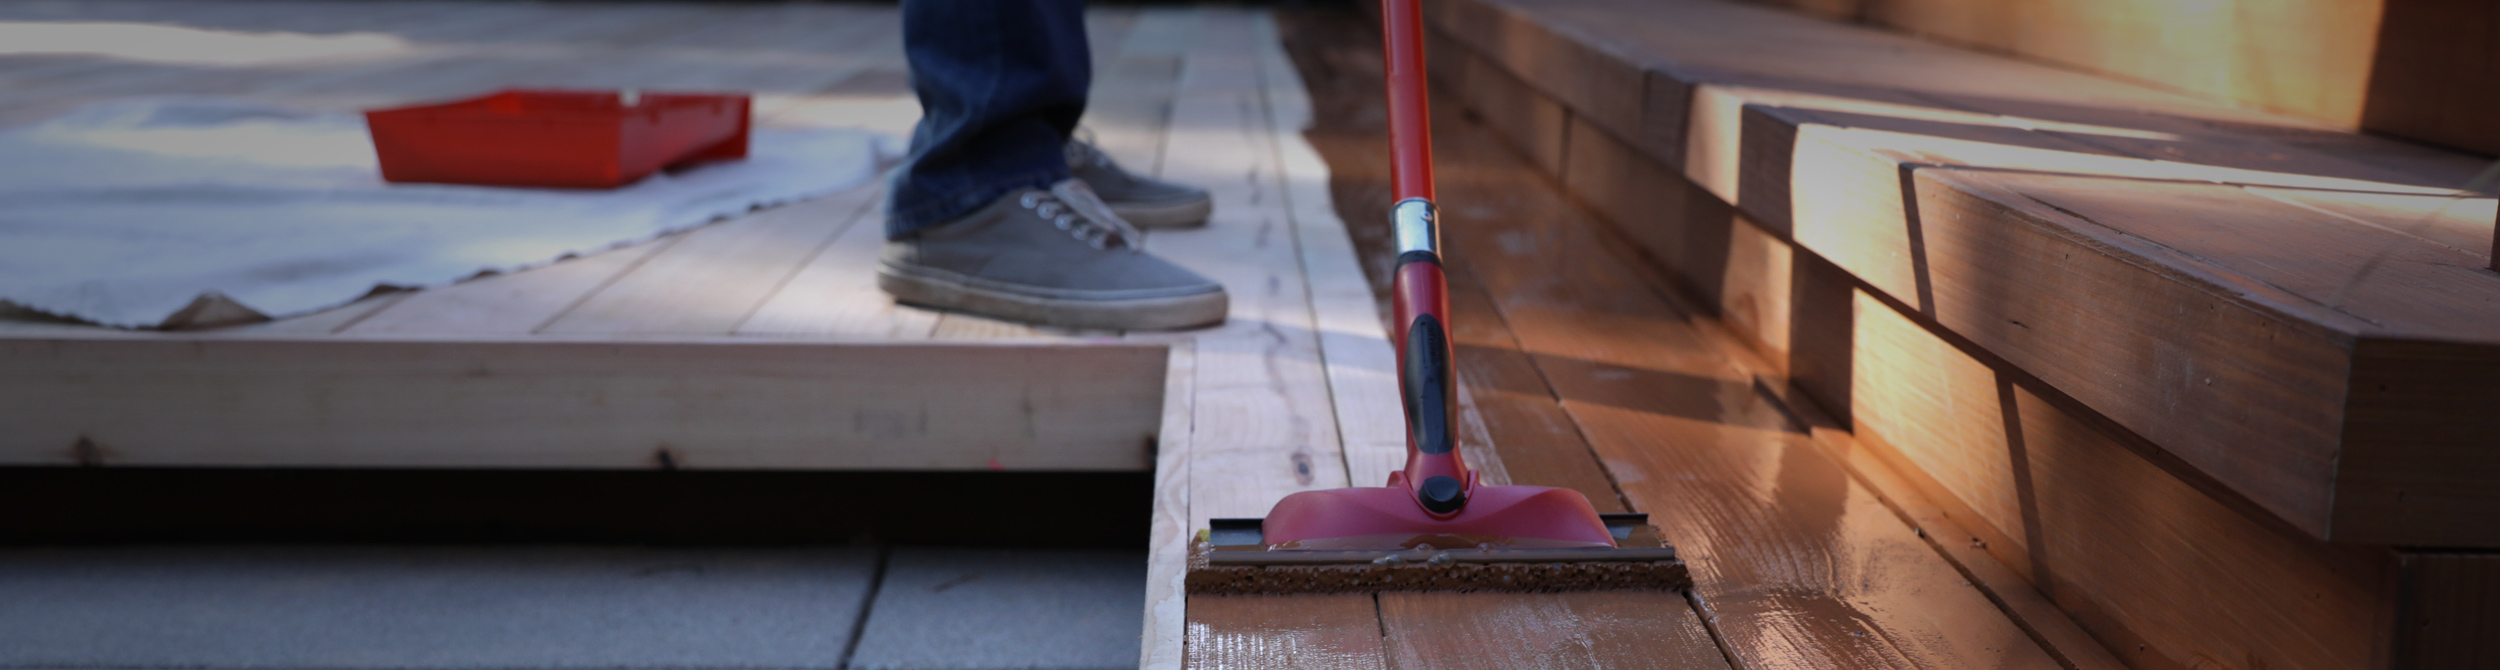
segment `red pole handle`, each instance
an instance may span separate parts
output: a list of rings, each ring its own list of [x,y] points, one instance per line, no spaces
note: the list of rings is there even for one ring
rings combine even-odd
[[[1382,0],[1387,101],[1392,153],[1393,197],[1398,201],[1419,198],[1430,202],[1435,197],[1432,175],[1427,81],[1420,0]]]
[[[1408,431],[1407,464],[1389,483],[1405,487],[1416,502],[1435,518],[1450,518],[1462,512],[1476,480],[1458,452],[1453,422],[1456,408],[1456,383],[1449,331],[1449,311],[1434,204],[1430,157],[1428,91],[1419,0],[1382,0],[1386,81],[1395,203],[1392,213],[1399,253],[1392,291],[1401,394]]]

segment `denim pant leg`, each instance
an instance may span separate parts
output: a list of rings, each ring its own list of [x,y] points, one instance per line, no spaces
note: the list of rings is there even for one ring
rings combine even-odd
[[[890,175],[887,234],[890,240],[969,214],[1016,188],[1045,186],[1070,177],[1062,147],[1083,114],[1092,71],[1080,0],[903,0],[902,7],[904,42],[912,85],[925,112],[912,137],[910,156]]]

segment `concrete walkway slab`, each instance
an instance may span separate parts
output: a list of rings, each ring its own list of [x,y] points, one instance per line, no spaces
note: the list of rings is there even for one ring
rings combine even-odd
[[[0,550],[0,668],[78,667],[291,668],[675,668],[740,667],[829,668],[838,666],[875,573],[874,548],[716,550],[567,547],[143,547]]]
[[[1129,668],[1137,666],[1138,632],[1142,628],[1147,556],[1144,552],[1104,551],[897,548],[893,555],[850,667],[860,670],[949,670],[986,668]]]

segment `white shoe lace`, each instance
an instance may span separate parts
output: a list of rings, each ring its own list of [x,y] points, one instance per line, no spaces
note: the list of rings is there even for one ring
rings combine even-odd
[[[1019,200],[1019,204],[1096,249],[1108,249],[1115,243],[1124,248],[1137,251],[1143,236],[1140,231],[1113,212],[1081,180],[1069,179],[1055,184],[1047,191],[1026,192]]]

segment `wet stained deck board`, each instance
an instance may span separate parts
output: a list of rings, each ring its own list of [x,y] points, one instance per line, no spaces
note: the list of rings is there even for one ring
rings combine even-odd
[[[1477,126],[1452,117],[1440,125],[1449,243],[1483,281],[1522,343],[1635,508],[1645,511],[1693,565],[1696,596],[1739,664],[1751,667],[1962,668],[2056,668],[2058,664],[1839,464],[1817,450],[1782,410],[1756,391],[1747,375],[1728,366],[1707,338],[1598,233],[1594,223],[1548,190],[1488,187],[1539,178]]]
[[[1318,252],[1301,237],[1328,228],[1283,209],[1272,127],[1257,127],[1278,92],[1260,73],[1262,14],[1228,10],[1146,10],[1119,24],[1124,54],[1187,53],[1174,71],[1172,110],[1159,142],[1193,151],[1160,150],[1154,170],[1216,188],[1219,218],[1209,230],[1156,234],[1149,244],[1224,279],[1235,291],[1235,324],[1195,336],[1133,336],[1119,343],[1173,343],[1173,383],[1190,390],[1163,420],[1165,480],[1198,477],[1160,505],[1159,549],[1213,515],[1256,515],[1283,492],[1349,483],[1347,411],[1368,401],[1338,398],[1357,382],[1324,368],[1336,331],[1325,329],[1308,296],[1334,289],[1297,269]],[[1367,597],[1186,600],[1186,622],[1170,591],[1149,596],[1148,660],[1159,668],[1180,662],[1184,637],[1193,667],[1219,667],[1277,657],[1417,664],[1454,648],[1427,642],[1524,619],[1546,629],[1583,631],[1585,641],[1522,649],[1527,660],[1569,658],[1572,653],[1640,653],[1706,668],[1720,651],[1688,644],[1699,619],[1682,598],[1656,594],[1577,596],[1392,597],[1395,609]],[[891,11],[847,7],[767,16],[716,6],[566,4],[515,9],[475,42],[503,49],[435,50],[285,73],[236,75],[247,92],[275,100],[336,103],[451,93],[582,71],[620,50],[661,43],[692,57],[738,45],[719,41],[737,26],[770,27],[776,47],[803,44],[801,32],[775,28],[774,17],[890,26]],[[1578,383],[1545,383],[1594,364],[1576,349],[1553,347],[1552,327],[1525,327],[1516,313],[1516,276],[1471,267],[1457,274],[1468,313],[1499,312],[1461,330],[1468,380],[1494,392],[1472,394],[1472,433],[1488,436],[1513,479],[1582,489],[1603,507],[1619,505],[1600,466],[1602,454],[1636,508],[1659,513],[1683,510],[1621,440],[1623,424],[1593,418],[1592,398],[1635,404],[1652,398],[1604,399]],[[851,219],[829,216],[748,224],[802,237],[804,250],[772,249],[771,280],[735,277],[745,311],[707,306],[681,315],[666,307],[583,312],[652,318],[655,328],[807,339],[927,340],[939,333],[943,316],[891,305],[864,278],[880,241],[874,212]],[[435,322],[416,311],[466,288],[464,300],[512,300],[508,310],[487,310],[499,340],[541,329],[610,290],[665,286],[667,282],[634,278],[694,235],[525,271],[262,326],[294,333],[459,333],[455,320]],[[861,122],[894,131],[891,111],[910,102],[895,83],[899,44],[873,39],[796,51],[823,74],[803,77],[765,60],[636,61],[644,77],[613,75],[657,87],[680,83],[771,82],[758,111],[791,124]],[[26,121],[18,104],[42,93],[20,89],[0,102],[0,122]],[[1980,631],[2004,623],[1982,602],[1961,625]],[[221,13],[233,29],[290,11]],[[1724,384],[1696,384],[1690,402],[1716,401]],[[460,34],[468,24],[434,23],[410,34]],[[1539,182],[1521,172],[1503,179],[1499,191]],[[1716,615],[1744,597],[1715,601],[1706,589],[1704,603]],[[561,36],[558,53],[531,50],[547,35]],[[410,12],[433,21],[452,21],[459,13]],[[1691,521],[1661,518],[1661,524],[1692,531]],[[601,328],[633,338],[632,323]],[[1862,504],[1838,508],[1874,520]],[[1461,253],[1490,253],[1479,239]],[[1633,635],[1664,627],[1676,636]],[[1128,66],[1160,72],[1152,59]],[[1130,107],[1151,117],[1151,100]],[[92,98],[61,96],[46,105]],[[1254,478],[1234,487],[1224,477]]]
[[[1513,336],[1533,376],[1484,374],[1470,383],[1500,380],[1504,391],[1559,407],[1567,432],[1533,409],[1515,414],[1524,436],[1583,436],[1637,510],[1648,512],[1695,565],[1698,598],[1742,667],[2057,667],[2057,663],[1837,464],[1813,448],[1777,407],[1755,394],[1747,377],[1723,364],[1717,342],[1694,334],[1689,316],[1675,310],[1591,229],[1522,158],[1496,143],[1480,124],[1446,113],[1435,121],[1445,234],[1458,284],[1454,307],[1468,309],[1472,277],[1509,333],[1485,333],[1476,342],[1496,343]],[[1514,475],[1522,462],[1552,463],[1554,453],[1533,457],[1506,444],[1498,447]],[[1383,617],[1417,617],[1421,607],[1390,607],[1383,596]],[[1483,347],[1493,370],[1504,359],[1497,344]],[[1417,605],[1439,597],[1394,596],[1403,605]],[[1358,166],[1341,168],[1339,174],[1364,174]],[[1488,617],[1495,608],[1480,608],[1469,616]],[[1347,157],[1378,154],[1349,149]],[[1724,663],[1713,646],[1708,660]]]
[[[1388,669],[1373,597],[1367,594],[1314,596],[1200,596],[1190,598],[1187,630],[1188,668],[1238,668],[1248,670],[1299,668],[1341,668],[1353,670]]]
[[[1304,659],[1321,658],[1354,666],[1389,664],[1401,667],[1525,667],[1592,662],[1620,668],[1664,661],[1668,667],[1724,667],[1724,662],[1681,595],[1669,591],[1595,594],[1380,594],[1376,603],[1371,596],[1189,597],[1188,667],[1310,667]],[[1401,445],[1393,415],[1394,403],[1351,404],[1340,399],[1338,417],[1348,453],[1347,467],[1370,471],[1353,484],[1368,485],[1394,463],[1356,463],[1356,443]],[[1494,425],[1512,437],[1523,437],[1520,420],[1488,422],[1478,416],[1487,407],[1506,418],[1540,418],[1528,406],[1541,401],[1547,410],[1558,414],[1550,393],[1527,394],[1489,393],[1474,396],[1466,429],[1481,444]],[[1316,183],[1295,183],[1297,217],[1368,216],[1383,203],[1349,209],[1342,193],[1348,181],[1339,179],[1325,190]],[[1361,305],[1317,317],[1338,320],[1327,331],[1378,329],[1377,316],[1351,267],[1342,281],[1357,286],[1329,286],[1329,290],[1353,290]],[[1561,441],[1553,453],[1577,460],[1584,484],[1609,511],[1621,508],[1582,444]],[[1517,481],[1502,470],[1508,456],[1478,452],[1476,465],[1490,482]],[[1477,301],[1479,327],[1468,332],[1485,341],[1506,340],[1493,313]],[[1349,629],[1315,637],[1304,623],[1315,618],[1341,621]],[[1506,383],[1522,384],[1535,373],[1511,357]],[[1340,395],[1370,379],[1330,372]],[[1489,631],[1509,631],[1511,636],[1489,648],[1468,640]],[[1319,165],[1315,154],[1308,165],[1289,164],[1287,178],[1297,169],[1336,170],[1338,165]],[[1303,234],[1332,233],[1334,226],[1304,224]],[[1540,438],[1565,437],[1550,420]],[[1193,488],[1220,481],[1201,474],[1190,483]],[[1332,365],[1350,352],[1329,348]],[[1292,67],[1277,53],[1268,67]],[[1540,467],[1543,453],[1521,452]],[[1304,117],[1286,116],[1319,122],[1325,110]],[[1287,94],[1272,87],[1270,104]],[[1394,386],[1363,389],[1386,395]],[[1367,410],[1383,416],[1346,416]],[[1352,629],[1358,620],[1371,629]]]
[[[2486,539],[2494,512],[2469,483],[2491,471],[2458,446],[2490,433],[2490,416],[2460,407],[2489,403],[2493,304],[2500,290],[2490,272],[2491,188],[2455,204],[2466,216],[2431,214],[2489,160],[2214,103],[2121,80],[1955,49],[1906,36],[1726,2],[1633,3],[1615,0],[1451,0],[1429,17],[1448,35],[1445,52],[1475,51],[1490,72],[1484,90],[1511,76],[1509,99],[1478,101],[1492,109],[1562,107],[1518,132],[1526,145],[1566,136],[1574,148],[1613,143],[1693,182],[1770,232],[1837,263],[1882,292],[2180,456],[2189,464],[2321,540],[2463,547]],[[1648,193],[1673,187],[1569,167],[1567,183],[1620,220],[1646,224],[1677,216]],[[2376,393],[2374,379],[2424,368],[2473,372],[2411,379],[2422,394]],[[2158,361],[2194,359],[2212,375],[2178,375]]]
[[[1710,635],[1679,592],[1623,591],[1526,595],[1486,593],[1380,593],[1380,615],[1392,667],[1500,670],[1515,668],[1654,668],[1664,670],[1726,670],[1729,666]]]
[[[1738,551],[1732,560],[1686,546],[1704,561],[1761,562],[1719,569],[1747,572],[1703,588],[1710,614],[1737,616],[1718,625],[1748,643],[1737,658],[1746,667],[2056,667],[2013,624],[1836,465],[1814,450],[1735,372],[1719,366],[1711,342],[1673,331],[1685,318],[1629,279],[1633,271],[1613,262],[1576,272],[1545,265],[1560,260],[1548,254],[1512,259],[1501,252],[1515,248],[1537,249],[1539,228],[1523,219],[1556,216],[1554,196],[1544,192],[1540,209],[1509,200],[1458,195],[1538,191],[1539,178],[1511,162],[1518,159],[1484,145],[1485,130],[1453,119],[1436,123],[1444,147],[1455,137],[1474,137],[1476,152],[1442,154],[1445,215],[1453,251],[1456,320],[1468,325],[1469,384],[1483,387],[1472,413],[1518,483],[1569,484],[1553,472],[1520,478],[1521,468],[1567,466],[1598,467],[1579,434],[1586,430],[1639,509],[1653,513],[1673,533],[1702,537],[1694,510],[1718,511],[1722,540],[1770,530],[1771,553]],[[1383,594],[1378,601],[1390,657],[1399,666],[1432,667],[1481,661],[1497,668],[1613,657],[1621,665],[1722,668],[1727,660],[1679,595],[1611,593],[1531,596],[1507,594]],[[1657,480],[1689,469],[1644,461],[1641,452],[1667,448],[1645,439],[1626,445],[1619,427],[1584,404],[1597,397],[1581,384],[1546,386],[1546,380],[1566,376],[1616,382],[1630,398],[1602,398],[1619,405],[1666,402],[1667,416],[1736,421],[1740,430],[1765,434],[1769,440],[1701,442],[1715,449],[1753,447],[1752,472],[1705,468],[1721,487],[1760,483],[1763,451],[1794,461],[1796,495],[1823,498],[1783,519],[1785,501],[1709,490],[1722,500],[1684,500],[1689,494],[1660,494]],[[1379,157],[1351,133],[1341,143],[1325,139],[1325,129],[1311,134],[1337,174],[1337,200],[1375,272],[1384,242],[1372,223],[1381,212]],[[1555,341],[1572,316],[1615,325],[1613,348],[1654,351],[1698,373],[1641,375]],[[1541,311],[1517,289],[1522,275],[1559,274],[1584,282],[1586,272],[1615,273],[1593,291],[1625,291],[1623,301],[1566,299]],[[1790,561],[1833,549],[1855,554],[1843,576],[1865,578],[1864,584],[1815,583],[1817,565]],[[1479,647],[1469,637],[1541,627],[1575,634],[1519,636]],[[1769,593],[1733,588],[1755,576],[1797,592]],[[1595,483],[1581,482],[1603,506],[1614,502],[1601,470]],[[1306,77],[1320,78],[1329,59],[1301,54]],[[1574,251],[1598,255],[1578,262],[1603,261],[1607,252],[1582,238]],[[1640,326],[1665,326],[1665,338],[1623,327],[1628,316]],[[1860,610],[1854,603],[1870,598],[1892,611]],[[1358,118],[1340,109],[1324,109],[1319,118]],[[1215,660],[1192,647],[1192,665]],[[1607,612],[1636,615],[1639,625],[1610,617]],[[1361,94],[1378,89],[1373,84],[1346,87]]]
[[[1724,657],[1680,592],[1635,591],[1567,594],[1442,593],[1380,593],[1380,615],[1391,663],[1397,667],[1615,667],[1726,668]],[[1558,486],[1581,491],[1602,513],[1626,511],[1619,496],[1544,381],[1464,262],[1450,264],[1452,325],[1461,384],[1459,427],[1465,453],[1487,483]],[[1333,170],[1330,199],[1353,233],[1362,258],[1378,260],[1395,256],[1386,239],[1388,194],[1380,131],[1346,122],[1365,117],[1344,107],[1376,106],[1377,79],[1337,70],[1313,43],[1329,44],[1308,31],[1317,27],[1294,22],[1300,68],[1314,91],[1326,91],[1307,137]],[[1369,279],[1384,300],[1388,273],[1376,272]],[[1375,261],[1366,268],[1386,269]]]
[[[1886,70],[1895,89],[1822,88],[1803,81],[1730,83],[1682,64],[1754,65],[1742,57],[1763,47],[1683,39],[1701,23],[1659,12],[1572,14],[1542,2],[1512,29],[1544,21],[1547,40],[1564,39],[1648,69],[1653,93],[1666,85],[1738,90],[1746,100],[1725,100],[1726,118],[1706,119],[1704,105],[1656,105],[1645,129],[1685,127],[1726,138],[1786,137],[1796,119],[1801,110],[1746,108],[1740,134],[1733,112],[1737,102],[1784,103],[1743,86],[1759,84],[1790,94],[1814,116],[1841,107],[1881,117],[1883,98],[1929,87],[1959,88],[1919,106],[1935,111],[1962,105],[2014,115],[2095,123],[2125,132],[2097,134],[2043,127],[2029,140],[1998,134],[1998,144],[2041,147],[2063,140],[2116,155],[2263,171],[2274,181],[2317,179],[2304,187],[2136,185],[2119,180],[1918,168],[1914,185],[1887,164],[1862,176],[1882,189],[1835,193],[1828,169],[1807,180],[1808,163],[1832,164],[1830,152],[1809,161],[1802,138],[1796,152],[1797,194],[1822,203],[1825,213],[1874,214],[1883,191],[1917,190],[1911,239],[1923,239],[1925,284],[1886,298],[1879,287],[1851,285],[1911,276],[1868,272],[1855,279],[1831,262],[1869,260],[1875,236],[1854,257],[1840,258],[1846,247],[1794,254],[1794,276],[1784,259],[1770,279],[1739,290],[1741,251],[1727,233],[1786,236],[1787,223],[1748,220],[1692,180],[1718,173],[1687,164],[1675,175],[1675,159],[1702,155],[1630,146],[1641,134],[1606,125],[1599,106],[1571,108],[1566,184],[1606,212],[1627,235],[1637,236],[1707,302],[1730,313],[1795,310],[1796,327],[1749,335],[1787,365],[1756,373],[1757,383],[1776,388],[1793,381],[1842,414],[1840,424],[1817,423],[1818,442],[1858,438],[1846,457],[1866,481],[1869,464],[1889,466],[1943,510],[1902,501],[1897,489],[1883,493],[1928,533],[1932,545],[1960,562],[2045,640],[2081,640],[2084,629],[2108,647],[2099,667],[2115,667],[2112,655],[2146,667],[2224,659],[2253,667],[2364,667],[2386,663],[2389,633],[2417,630],[2387,614],[2388,603],[2411,597],[2386,579],[2395,558],[2381,547],[2295,538],[2300,532],[2166,450],[2178,442],[2156,446],[2094,410],[2030,374],[2041,353],[1998,349],[2003,335],[2069,318],[2087,325],[2081,331],[2022,333],[2036,342],[2101,343],[2101,350],[2049,355],[2059,365],[2138,359],[2147,349],[2172,351],[2161,358],[2217,373],[2194,381],[2298,395],[2342,384],[2340,372],[2327,384],[2236,381],[2253,366],[2215,363],[2215,355],[2115,340],[2111,332],[2193,337],[2230,347],[2268,340],[2283,323],[2263,316],[2226,323],[2201,317],[2209,308],[2147,298],[2160,281],[2141,264],[2096,259],[2093,280],[2032,282],[2036,286],[2088,287],[2111,304],[2095,306],[2012,290],[2025,270],[2082,266],[2093,250],[2082,244],[2042,253],[2009,243],[2030,235],[2028,222],[2089,215],[2093,222],[2228,266],[2255,253],[2267,261],[2239,268],[2237,280],[2322,302],[2372,250],[2385,249],[2458,277],[2470,277],[2489,234],[2491,200],[2305,189],[2328,177],[2373,180],[2381,185],[2457,185],[2485,162],[2441,168],[2429,148],[2381,152],[2385,140],[2266,122],[2201,126],[2128,106],[2024,107],[1974,96],[2006,95],[2046,99],[2086,90],[2048,91],[2063,75],[2028,78],[1962,69],[1987,76],[1926,76],[1954,68],[1926,68],[1918,59],[1826,70],[1854,77]],[[2411,431],[2416,446],[2456,436],[2487,443],[2488,431],[2428,431],[2440,417],[2483,416],[2464,406],[2489,400],[2471,393],[2416,392],[2378,428]],[[2346,299],[2354,312],[2381,315],[2446,291],[2435,282],[2391,279],[2404,288],[2361,300],[2374,287],[2363,283]],[[1824,126],[1884,127],[1971,139],[1976,129],[1842,114],[1815,120]],[[2470,379],[2472,366],[2441,364],[2427,351],[2414,353],[2399,389],[2428,390],[2440,373]],[[1745,173],[1755,186],[1789,186],[1786,163],[1754,164],[1754,158],[1790,158],[1790,150],[1746,158]],[[1726,198],[1785,204],[1786,192],[1739,187]],[[2192,315],[2166,325],[2132,327],[2130,311]],[[1728,8],[1819,31],[1851,29],[1749,9]],[[2056,643],[2062,657],[2086,668],[2091,641]],[[2226,413],[2174,402],[2168,415],[2212,418]],[[2464,309],[2439,315],[2451,321],[2490,317],[2489,310]],[[2294,404],[2286,401],[2250,402],[2262,418]],[[2290,253],[2303,246],[2338,250],[2325,257],[2298,258]],[[1999,194],[1970,198],[1938,196],[1976,187]],[[2447,468],[2443,478],[2471,482],[2471,468]],[[2133,386],[2140,378],[2098,372],[2093,377]],[[2377,276],[2397,279],[2411,272],[2390,262]],[[2013,567],[1990,578],[1983,566],[1999,559]],[[2320,215],[2343,217],[2378,227],[2336,225]],[[2439,498],[2414,487],[2407,504]],[[2444,201],[2455,209],[2435,219],[2423,219]],[[2128,394],[2138,399],[2169,396],[2135,387]],[[2423,525],[2448,521],[2428,513],[2410,517]],[[2288,456],[2258,460],[2274,467],[2298,460]],[[2280,244],[2232,246],[2260,236]],[[1607,38],[1637,36],[1635,50]],[[1506,57],[1545,51],[1538,47],[1504,51]],[[1534,69],[1536,62],[1511,58],[1507,65]],[[2331,407],[2309,412],[2306,421],[2333,413]],[[2027,208],[2030,218],[1994,215]],[[2144,593],[2174,594],[2156,605]],[[1921,159],[1949,162],[1941,150]],[[1797,242],[1808,242],[1801,214]],[[2399,245],[2396,231],[2417,236]],[[2258,424],[2289,425],[2270,416]],[[1747,33],[1733,28],[1713,39]],[[1567,99],[1573,90],[1547,88]]]

